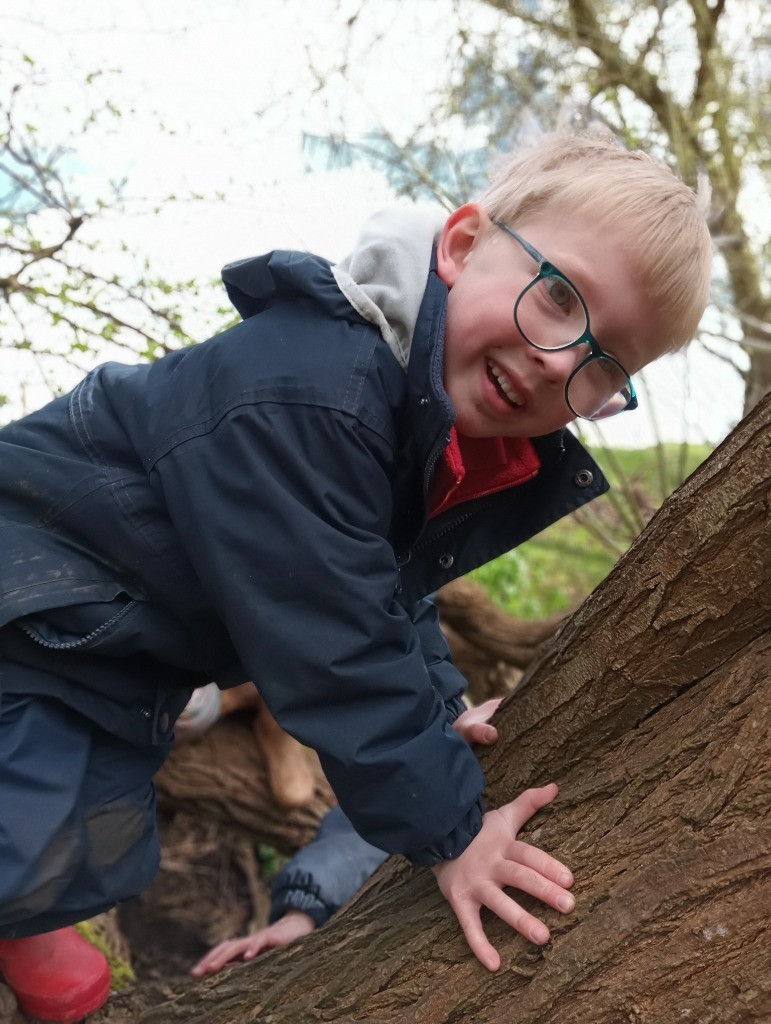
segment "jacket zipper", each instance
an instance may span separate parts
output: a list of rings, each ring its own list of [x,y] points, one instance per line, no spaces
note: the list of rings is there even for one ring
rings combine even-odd
[[[131,601],[111,618],[100,626],[93,630],[89,634],[72,641],[56,643],[43,638],[36,633],[33,628],[22,621],[17,621],[17,626],[34,642],[44,648],[60,651],[74,649],[85,645],[97,638],[112,626],[135,606],[135,602]]]

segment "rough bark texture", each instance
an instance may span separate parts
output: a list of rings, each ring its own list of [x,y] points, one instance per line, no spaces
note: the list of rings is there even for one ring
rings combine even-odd
[[[142,991],[145,1009],[129,997],[116,998],[99,1019],[119,1024],[204,1024],[375,1021],[384,1024],[490,1024],[505,1021],[533,1024],[670,1024],[681,1021],[728,1024],[771,1020],[771,885],[769,660],[771,615],[770,400],[766,399],[661,510],[613,573],[562,629],[499,714],[500,741],[482,754],[491,806],[507,801],[529,785],[559,781],[561,798],[535,820],[529,837],[570,864],[576,875],[577,910],[568,919],[544,910],[554,938],[544,951],[535,948],[494,920],[487,931],[502,953],[502,969],[489,975],[469,954],[431,876],[396,860],[386,865],[352,904],[325,928],[294,946],[205,981]]]
[[[280,806],[272,796],[267,779],[265,761],[250,729],[245,728],[239,716],[218,722],[216,727],[194,741],[177,746],[155,779],[160,810],[171,812],[182,811],[204,820],[218,822],[240,830],[254,841],[266,843],[283,852],[290,853],[310,841],[324,813],[334,800],[314,754],[307,752],[315,765],[317,780],[314,800],[305,807],[288,810]]]

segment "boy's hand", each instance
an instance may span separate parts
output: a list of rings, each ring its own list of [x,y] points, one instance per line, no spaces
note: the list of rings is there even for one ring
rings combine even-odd
[[[265,950],[284,946],[314,930],[316,925],[310,916],[300,911],[293,910],[288,912],[276,922],[248,936],[224,941],[208,952],[191,970],[191,974],[197,977],[210,973],[215,973],[225,966],[238,960],[249,961]]]
[[[495,743],[498,738],[498,732],[496,728],[488,724],[489,720],[500,705],[502,698],[495,698],[487,701],[460,714],[453,724],[454,728],[468,744],[477,743],[488,745]]]
[[[500,956],[485,936],[480,917],[481,906],[486,906],[526,938],[540,946],[550,939],[548,928],[503,891],[506,887],[517,888],[538,898],[554,908],[569,914],[576,903],[567,889],[573,884],[573,876],[565,866],[544,852],[516,839],[518,832],[537,810],[551,802],[558,793],[557,785],[552,784],[541,788],[527,790],[514,801],[484,815],[482,829],[469,846],[458,858],[442,862],[432,868],[442,893],[454,910],[471,950],[484,966],[493,971],[500,967]]]

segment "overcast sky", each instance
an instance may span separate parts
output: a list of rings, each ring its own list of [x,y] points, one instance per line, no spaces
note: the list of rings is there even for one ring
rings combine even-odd
[[[144,199],[193,193],[222,199],[164,204],[160,215],[141,215],[139,203],[130,216],[100,227],[101,235],[111,231],[138,253],[148,253],[161,274],[213,278],[229,260],[274,248],[308,248],[336,260],[346,253],[366,215],[395,200],[378,174],[361,170],[310,175],[302,165],[302,131],[323,133],[344,121],[353,133],[384,123],[396,132],[415,120],[444,82],[443,46],[451,0],[371,0],[350,34],[345,21],[361,6],[353,0],[176,0],[121,2],[114,0],[3,0],[0,25],[4,45],[20,46],[34,58],[48,82],[48,99],[38,114],[51,138],[68,136],[77,156],[77,172],[98,191],[105,180],[128,178],[127,195]],[[659,401],[659,427],[670,437],[680,436],[688,420],[691,439],[718,440],[741,414],[741,385],[719,362],[694,349],[647,373]],[[99,93],[114,100],[122,115],[108,130],[72,137],[78,111],[90,100],[82,82],[86,73],[108,71],[98,82]],[[643,412],[620,417],[606,432],[614,444],[648,444],[655,438]],[[325,103],[313,93],[314,69],[324,72],[348,55],[349,75],[332,80]],[[683,404],[684,365],[692,366],[691,387],[698,397]]]

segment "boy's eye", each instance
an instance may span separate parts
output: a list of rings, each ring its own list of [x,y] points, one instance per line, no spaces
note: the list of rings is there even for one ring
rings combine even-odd
[[[600,369],[606,376],[613,376],[617,373],[617,369],[614,363],[607,359],[600,358],[595,361]]]
[[[568,308],[575,297],[573,290],[564,282],[557,278],[550,278],[547,282],[547,288],[550,299],[557,305],[564,308]]]

